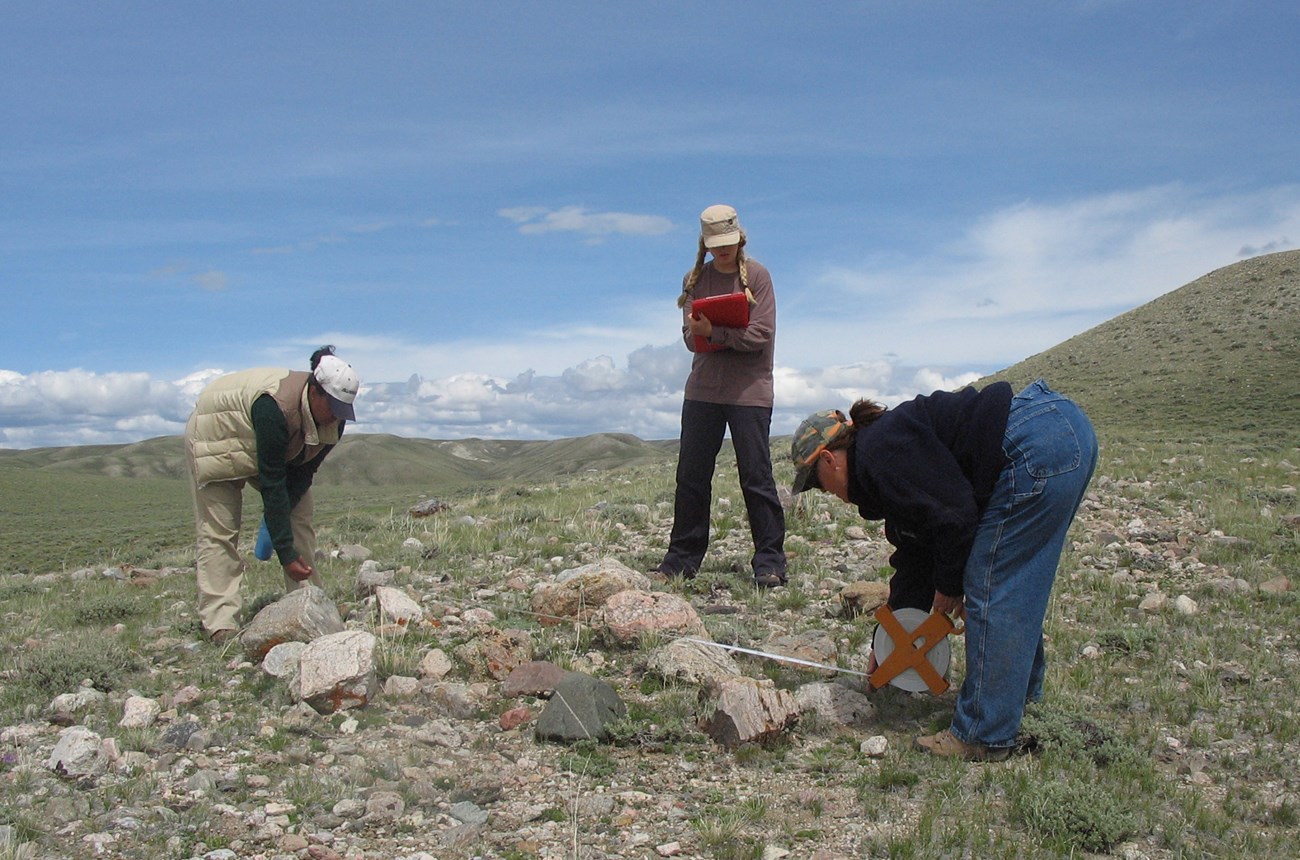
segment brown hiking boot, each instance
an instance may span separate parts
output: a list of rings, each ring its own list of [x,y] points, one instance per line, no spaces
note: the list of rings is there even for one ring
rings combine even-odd
[[[992,748],[976,744],[967,744],[958,739],[947,729],[934,735],[916,738],[915,744],[917,748],[934,755],[944,757],[960,757],[968,761],[997,762],[1005,761],[1010,756],[1011,747]]]

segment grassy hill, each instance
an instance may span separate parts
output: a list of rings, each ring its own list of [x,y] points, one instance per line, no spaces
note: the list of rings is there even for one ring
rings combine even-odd
[[[1296,439],[1300,420],[1300,250],[1257,257],[1218,270],[993,375],[977,384],[1004,378],[1019,386],[1040,377],[1080,402],[1101,432],[1109,437],[1154,435],[1182,439],[1235,437],[1283,442]]]

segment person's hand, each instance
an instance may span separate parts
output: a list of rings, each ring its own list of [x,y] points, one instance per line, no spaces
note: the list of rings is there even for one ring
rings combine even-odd
[[[284,572],[290,578],[296,581],[301,582],[310,578],[314,573],[314,569],[301,555],[292,562],[284,566]]]
[[[932,607],[932,612],[936,611],[957,619],[965,619],[964,596],[949,596],[936,591]]]
[[[710,338],[713,330],[713,324],[709,319],[701,314],[692,314],[688,320],[688,326],[692,335],[708,339]]]

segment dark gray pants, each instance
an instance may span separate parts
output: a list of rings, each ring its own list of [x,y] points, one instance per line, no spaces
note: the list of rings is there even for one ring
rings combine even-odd
[[[784,517],[772,472],[769,435],[772,410],[768,407],[736,406],[684,400],[679,458],[677,467],[674,521],[668,550],[659,569],[665,573],[693,575],[698,571],[708,547],[712,480],[725,433],[729,427],[736,458],[742,495],[745,503],[755,550],[750,563],[755,574],[773,572],[786,575],[786,559],[783,547],[785,530]]]

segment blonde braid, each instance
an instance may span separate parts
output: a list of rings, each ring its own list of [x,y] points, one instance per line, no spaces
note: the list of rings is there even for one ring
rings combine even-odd
[[[687,299],[691,296],[701,274],[705,262],[706,248],[702,237],[700,238],[695,266],[685,279],[683,289],[677,300],[678,308],[684,308]]]
[[[743,250],[746,243],[746,236],[742,230],[737,257],[739,269],[739,278],[742,286],[748,303],[752,306],[756,304],[756,300],[751,291],[748,284],[747,257]]]

